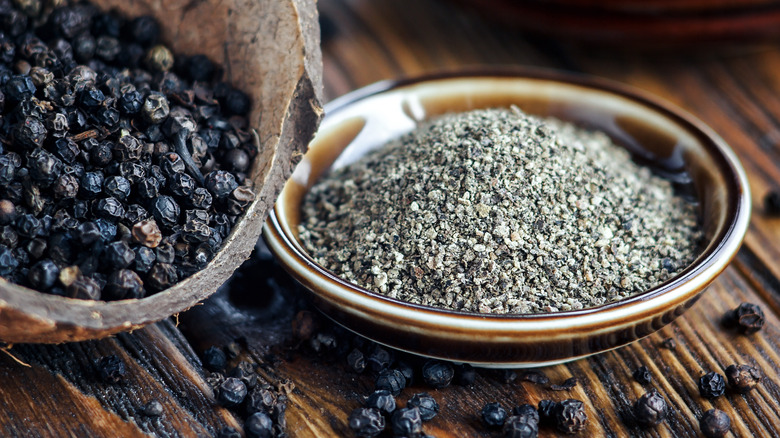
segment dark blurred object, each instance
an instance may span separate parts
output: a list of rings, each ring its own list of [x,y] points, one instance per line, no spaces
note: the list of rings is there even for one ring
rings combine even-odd
[[[454,0],[469,9],[522,30],[590,42],[651,46],[697,42],[726,42],[780,39],[780,3],[776,0]]]

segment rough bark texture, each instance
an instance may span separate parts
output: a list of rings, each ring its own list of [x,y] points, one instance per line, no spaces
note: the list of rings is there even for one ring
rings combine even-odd
[[[213,293],[249,255],[260,234],[267,213],[317,127],[322,114],[322,68],[316,5],[315,0],[173,0],[97,0],[97,4],[106,9],[117,9],[130,16],[152,14],[163,24],[163,37],[176,53],[188,54],[203,53],[224,66],[228,80],[254,97],[250,123],[255,129],[259,153],[252,170],[257,197],[208,267],[165,291],[144,299],[113,302],[93,302],[50,296],[13,285],[0,278],[0,340],[7,342],[40,342],[51,343],[98,338],[120,331],[134,329],[190,308]]]

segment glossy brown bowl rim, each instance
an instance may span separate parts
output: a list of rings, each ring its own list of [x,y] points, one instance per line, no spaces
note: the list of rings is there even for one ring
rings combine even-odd
[[[625,322],[643,318],[659,312],[654,306],[638,313],[627,308],[657,300],[692,280],[701,277],[704,282],[665,307],[682,304],[696,296],[724,270],[737,253],[748,227],[751,205],[747,178],[735,154],[713,130],[689,113],[644,91],[607,79],[581,74],[541,68],[516,68],[482,69],[476,68],[463,71],[447,71],[396,80],[381,81],[351,92],[325,105],[326,114],[334,114],[354,103],[376,95],[406,87],[444,80],[487,79],[491,78],[552,81],[613,94],[643,106],[671,120],[695,138],[713,161],[726,182],[727,199],[724,203],[728,209],[722,229],[708,241],[707,247],[689,266],[672,278],[648,290],[617,301],[583,309],[529,314],[485,314],[459,311],[412,303],[388,297],[346,281],[321,266],[304,251],[300,251],[283,229],[279,217],[283,217],[276,205],[267,219],[264,233],[267,237],[279,241],[291,256],[323,278],[351,292],[420,313],[418,319],[428,316],[455,317],[459,320],[522,322],[562,322],[600,313],[627,310],[626,314],[609,322]],[[294,269],[282,262],[282,266],[298,278]],[[309,288],[320,289],[315,285],[303,283]],[[578,324],[569,326],[570,329],[583,328]],[[604,321],[592,321],[600,327]],[[730,246],[734,248],[728,253],[723,253]],[[714,265],[718,266],[716,271],[710,271]],[[368,312],[374,309],[360,309]]]

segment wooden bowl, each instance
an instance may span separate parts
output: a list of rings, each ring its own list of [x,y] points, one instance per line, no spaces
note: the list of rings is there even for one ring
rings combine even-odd
[[[95,0],[102,9],[117,9],[128,16],[154,15],[163,26],[163,39],[176,53],[187,54],[203,53],[222,65],[228,73],[226,79],[252,96],[253,105],[249,121],[256,134],[258,154],[251,172],[257,195],[214,258],[205,269],[167,289],[146,298],[111,302],[80,300],[47,295],[0,280],[0,340],[10,343],[19,342],[51,343],[99,338],[121,331],[134,329],[188,309],[214,292],[249,255],[259,237],[265,218],[284,182],[303,153],[322,116],[321,102],[322,72],[318,19],[315,0],[207,0],[198,2],[146,0]]]
[[[285,186],[265,226],[264,237],[284,267],[307,288],[319,309],[344,327],[380,343],[417,354],[483,366],[516,367],[548,365],[573,360],[628,344],[663,327],[689,308],[734,257],[748,228],[750,201],[746,176],[734,153],[714,132],[690,115],[647,94],[608,81],[553,72],[525,70],[521,72],[458,74],[376,84],[338,99],[325,108],[329,111],[309,150]],[[309,188],[329,169],[344,166],[367,152],[415,128],[420,121],[447,112],[457,112],[479,108],[506,107],[514,103],[527,113],[558,118],[606,132],[618,144],[630,149],[635,156],[651,160],[658,170],[683,183],[686,177],[699,202],[705,246],[693,263],[669,281],[626,299],[597,307],[553,313],[513,315],[488,315],[450,311],[391,299],[345,281],[315,263],[298,239],[301,201]]]

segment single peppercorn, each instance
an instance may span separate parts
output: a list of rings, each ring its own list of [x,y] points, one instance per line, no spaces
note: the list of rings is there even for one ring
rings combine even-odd
[[[126,371],[125,363],[120,358],[115,355],[109,355],[101,358],[97,364],[100,377],[105,382],[115,384],[121,382],[124,378]]]
[[[87,199],[95,199],[102,191],[104,177],[101,172],[86,172],[84,176],[81,179],[79,186],[81,196]]]
[[[637,423],[644,427],[650,427],[658,425],[666,418],[667,412],[667,405],[665,399],[654,389],[641,396],[634,405],[634,413]]]
[[[554,415],[556,427],[559,431],[568,434],[572,434],[584,429],[587,421],[587,415],[585,411],[583,402],[575,399],[568,399],[557,403],[555,407],[555,411]]]
[[[35,94],[36,88],[30,76],[26,75],[14,75],[4,84],[3,91],[5,98],[10,102],[17,103],[30,98]]]
[[[42,224],[40,220],[31,214],[24,214],[19,216],[16,221],[16,230],[19,236],[27,238],[35,238],[42,229]]]
[[[724,316],[722,321],[725,326],[730,327],[736,327],[742,334],[751,334],[760,330],[763,326],[765,322],[765,317],[761,308],[755,304],[743,302],[736,308],[727,312]]]
[[[748,365],[739,365],[733,364],[726,368],[725,373],[728,383],[729,388],[738,393],[746,393],[752,390],[760,381],[762,376],[758,368]]]
[[[158,262],[171,264],[174,260],[175,256],[175,252],[173,247],[168,243],[164,242],[158,246],[155,250],[156,258]]]
[[[171,228],[177,225],[180,214],[180,207],[172,197],[163,195],[156,198],[154,201],[151,212],[158,224],[167,228]]]
[[[106,246],[104,254],[104,259],[107,265],[115,269],[122,269],[127,267],[133,263],[135,258],[135,253],[130,248],[126,242],[122,241],[118,241],[110,243]]]
[[[700,428],[703,435],[708,438],[719,438],[724,436],[729,432],[731,425],[730,417],[723,411],[716,409],[710,409],[704,413],[700,421]]]
[[[537,408],[530,404],[523,404],[512,409],[512,415],[518,417],[522,417],[523,421],[538,423],[540,422],[540,416]]]
[[[226,95],[221,102],[225,110],[228,115],[246,115],[249,111],[251,107],[251,100],[247,94],[239,90],[232,88]]]
[[[422,370],[422,377],[426,384],[434,388],[440,389],[449,386],[454,376],[454,368],[450,362],[432,360],[425,363]]]
[[[112,222],[117,222],[123,219],[125,215],[124,205],[116,198],[109,196],[110,197],[102,198],[97,201],[93,209],[96,216]]]
[[[363,354],[359,349],[355,348],[348,354],[346,359],[347,363],[351,370],[357,373],[361,373],[365,370],[366,366],[366,362],[365,358]]]
[[[244,400],[247,394],[247,388],[243,381],[239,379],[231,377],[227,377],[218,388],[218,400],[221,405],[227,407],[232,407],[240,405]]]
[[[698,382],[698,386],[700,394],[703,397],[713,399],[725,394],[726,384],[725,378],[721,375],[715,372],[710,372],[700,377]]]
[[[168,181],[168,189],[173,195],[185,198],[190,196],[196,187],[196,181],[186,173],[177,173],[170,177]]]
[[[258,381],[258,377],[256,371],[255,373],[256,364],[251,363],[243,361],[236,366],[232,368],[228,374],[228,376],[240,379],[245,384],[248,389],[252,389],[256,387]],[[231,354],[231,357],[235,357],[235,356]]]
[[[17,214],[15,206],[11,201],[4,199],[0,199],[0,225],[7,225],[15,221]]]
[[[130,23],[128,30],[130,38],[137,43],[143,46],[148,47],[157,43],[161,32],[159,25],[153,17],[147,15],[136,18]]]
[[[156,260],[155,252],[151,249],[145,246],[140,246],[134,250],[135,252],[135,263],[134,267],[135,271],[139,272],[144,274],[149,272],[149,271]]]
[[[385,420],[379,410],[371,408],[357,408],[352,411],[348,419],[348,424],[351,430],[353,430],[357,436],[372,437],[381,433],[385,428]]]
[[[257,438],[271,438],[273,435],[273,420],[267,413],[261,412],[256,412],[248,417],[244,425],[244,428],[248,437]]]
[[[391,429],[396,436],[414,437],[422,434],[422,421],[419,410],[416,408],[401,408],[403,409],[398,409],[391,415]]]
[[[27,275],[28,280],[33,288],[43,291],[53,286],[59,275],[59,269],[55,263],[50,260],[42,260],[31,267]]]
[[[633,372],[633,378],[639,383],[644,385],[649,384],[652,380],[652,376],[649,370],[646,366],[642,366],[638,368]]]
[[[780,191],[772,190],[765,195],[763,200],[765,213],[769,216],[780,216]]]
[[[54,146],[55,154],[64,162],[69,164],[73,164],[76,160],[80,152],[78,145],[73,140],[66,138],[60,138],[55,141]],[[58,115],[60,116],[65,117],[60,114]]]
[[[205,177],[205,186],[214,197],[218,199],[223,199],[228,197],[238,186],[234,176],[228,172],[220,170],[209,172]]]
[[[125,178],[121,176],[110,176],[104,180],[104,191],[106,194],[119,200],[125,200],[130,196],[131,190],[130,182]]]
[[[92,165],[99,167],[104,167],[111,163],[113,159],[113,154],[111,145],[107,142],[103,142],[94,147],[89,150],[89,160]]]
[[[174,66],[174,57],[170,50],[163,45],[156,45],[147,52],[145,59],[145,63],[150,70],[158,72],[167,72]]]
[[[227,359],[225,353],[219,348],[215,346],[211,346],[203,352],[203,363],[206,368],[210,371],[215,372],[223,371],[226,367],[227,363]]]
[[[145,246],[151,248],[156,248],[160,243],[162,239],[162,235],[159,228],[154,220],[145,220],[134,224],[132,231],[132,235],[135,240],[136,241]]]
[[[515,416],[510,416],[505,422],[502,431],[502,436],[505,438],[536,438],[538,435],[538,422],[528,421],[527,417]]]
[[[439,411],[439,405],[433,397],[425,392],[422,393],[415,394],[407,401],[407,408],[415,408],[419,409],[422,421],[428,421],[434,418]]]
[[[396,408],[396,402],[392,393],[387,390],[377,390],[369,395],[365,403],[365,407],[375,409],[384,414],[391,414]]]
[[[136,185],[135,193],[141,198],[144,199],[152,199],[157,197],[159,193],[159,182],[154,178],[145,178]]]
[[[489,403],[484,405],[480,413],[483,423],[490,427],[501,427],[503,426],[508,415],[506,410],[497,402]]]
[[[176,269],[171,264],[159,262],[159,254],[158,256],[158,262],[154,264],[147,275],[145,284],[149,286],[151,290],[158,291],[166,289],[174,285],[178,280],[178,275]]]
[[[142,109],[142,115],[147,122],[154,125],[161,123],[168,117],[170,110],[168,100],[164,95],[151,93],[145,100]]]
[[[131,270],[127,269],[120,269],[115,271],[108,277],[106,285],[104,288],[104,299],[109,300],[135,299],[142,298],[144,294],[143,283],[138,274]]]
[[[42,187],[48,187],[56,181],[62,171],[62,162],[52,154],[41,148],[37,148],[27,155],[27,161],[30,177]]]
[[[395,396],[397,396],[406,385],[406,379],[400,371],[395,369],[383,369],[379,374],[375,382],[375,386],[377,390],[387,390]]]

